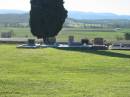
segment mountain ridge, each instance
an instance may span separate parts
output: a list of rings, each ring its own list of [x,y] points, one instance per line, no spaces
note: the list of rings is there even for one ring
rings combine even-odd
[[[94,20],[95,19],[130,19],[130,16],[128,15],[119,15],[112,13],[102,13],[90,12],[86,12],[74,11],[70,11],[68,14],[68,15],[70,18],[79,19],[81,20],[82,19]]]
[[[129,19],[130,21],[130,15],[119,15],[112,13],[103,13],[89,12],[74,11],[69,11],[68,14],[68,18],[70,18],[82,20],[91,20],[106,19]],[[0,9],[0,14],[21,14],[30,13],[25,11],[19,10],[5,9]]]
[[[21,10],[9,9],[0,9],[0,14],[21,14],[28,13],[28,12]]]

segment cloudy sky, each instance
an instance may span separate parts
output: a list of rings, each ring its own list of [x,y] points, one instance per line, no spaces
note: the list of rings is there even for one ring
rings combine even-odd
[[[130,0],[63,0],[65,1],[65,5],[66,9],[71,10],[81,11],[88,12],[109,12],[119,14],[123,14],[130,15]],[[29,1],[31,0],[0,0],[0,9],[11,9],[26,10],[26,11],[30,10],[30,6]]]

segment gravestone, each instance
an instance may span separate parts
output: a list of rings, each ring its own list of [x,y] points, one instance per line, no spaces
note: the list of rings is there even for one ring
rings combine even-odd
[[[50,45],[54,45],[56,42],[56,37],[50,37],[48,38],[49,42],[48,40],[49,44]]]
[[[35,41],[35,39],[28,39],[27,43],[26,44],[18,45],[17,48],[39,48],[40,46],[40,44],[36,44]]]
[[[74,36],[69,36],[68,40],[68,44],[70,44],[70,45],[74,43]]]
[[[35,39],[28,39],[28,43],[26,43],[30,46],[35,46]]]
[[[96,50],[107,50],[108,48],[109,47],[105,45],[104,40],[103,38],[96,38],[93,40],[93,44],[91,48],[91,49]]]
[[[94,45],[104,45],[104,39],[102,38],[95,38],[93,42]]]
[[[81,39],[81,42],[83,46],[84,44],[87,45],[89,44],[89,39]]]

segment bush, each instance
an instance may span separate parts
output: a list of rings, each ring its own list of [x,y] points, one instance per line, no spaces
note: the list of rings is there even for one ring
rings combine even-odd
[[[125,33],[125,40],[130,40],[130,33]]]

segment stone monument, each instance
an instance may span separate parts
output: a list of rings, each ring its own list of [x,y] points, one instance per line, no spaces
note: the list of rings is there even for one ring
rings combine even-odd
[[[94,45],[104,45],[104,39],[102,38],[95,38],[93,42]]]
[[[87,45],[89,44],[89,39],[81,39],[81,42],[83,46],[84,44]]]
[[[74,43],[74,36],[69,36],[68,41],[69,46],[70,45]]]
[[[30,46],[35,46],[36,44],[35,43],[35,39],[28,39],[27,45],[28,44]]]

